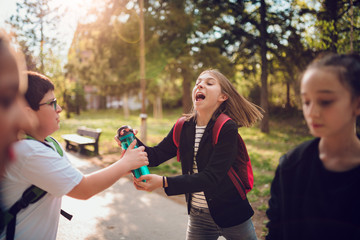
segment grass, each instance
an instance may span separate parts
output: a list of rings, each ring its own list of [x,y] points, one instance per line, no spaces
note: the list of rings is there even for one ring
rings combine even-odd
[[[279,158],[283,154],[300,143],[311,138],[307,131],[307,128],[301,115],[289,117],[278,116],[270,118],[270,133],[266,134],[261,132],[258,126],[250,128],[240,128],[239,132],[246,144],[253,168],[254,176],[254,189],[248,193],[248,199],[256,210],[264,215],[267,208],[267,200],[270,195],[270,187]],[[92,111],[82,112],[80,116],[75,115],[70,119],[66,119],[63,115],[60,130],[52,135],[57,139],[62,141],[61,136],[63,134],[76,132],[77,127],[84,126],[103,129],[100,138],[100,155],[120,154],[120,150],[114,139],[117,129],[123,125],[129,125],[136,129],[140,130],[140,122],[139,113],[134,113],[127,119],[124,118],[121,110],[110,110]],[[147,145],[154,146],[166,136],[176,121],[181,115],[181,109],[170,111],[166,111],[162,119],[155,119],[150,115],[147,120]],[[150,168],[150,172],[161,175],[176,175],[181,174],[180,164],[173,159],[155,168]],[[261,219],[262,231],[262,236],[266,231],[265,227],[266,218]]]
[[[140,122],[139,113],[134,113],[127,119],[124,118],[122,112],[119,110],[110,109],[112,110],[89,111],[80,113],[82,115],[74,115],[69,119],[65,119],[65,115],[61,115],[61,125],[59,130],[52,135],[52,136],[61,141],[61,134],[74,133],[79,126],[84,126],[92,128],[101,128],[102,132],[99,145],[100,155],[109,154],[119,152],[119,148],[115,142],[114,137],[118,128],[124,125],[129,125],[135,129],[140,129]],[[147,135],[148,137],[147,144],[151,146],[154,145],[163,139],[171,128],[174,122],[172,122],[180,116],[180,110],[175,111],[171,111],[162,119],[155,119],[150,116],[147,120],[147,128],[148,130]]]
[[[246,144],[252,163],[255,178],[254,187],[262,190],[255,190],[250,193],[250,197],[267,195],[269,191],[267,184],[271,183],[280,156],[285,153],[293,147],[310,138],[307,132],[306,127],[300,116],[296,117],[284,119],[279,117],[270,120],[270,128],[271,130],[269,134],[262,133],[257,126],[250,128],[240,128],[239,132]],[[100,155],[119,153],[121,152],[114,139],[117,129],[123,125],[129,125],[136,129],[140,129],[140,122],[139,113],[134,113],[127,119],[124,118],[122,112],[119,110],[110,110],[90,111],[82,112],[81,115],[75,115],[68,119],[61,115],[61,128],[51,136],[62,142],[61,134],[74,133],[79,126],[86,126],[92,128],[101,128],[102,132],[99,145]],[[179,116],[181,116],[181,109],[171,111],[167,111],[162,119],[156,119],[150,116],[147,118],[147,145],[154,146],[166,136]],[[152,169],[155,173],[172,175],[181,173],[180,164],[175,161],[169,161],[169,163]]]

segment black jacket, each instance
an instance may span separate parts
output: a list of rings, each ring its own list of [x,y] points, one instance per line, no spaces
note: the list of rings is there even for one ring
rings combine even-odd
[[[269,221],[267,225],[269,232],[266,238],[268,240],[276,239],[277,240],[310,240],[314,239],[338,240],[342,239],[351,240],[360,240],[360,167],[344,172],[333,172],[325,169],[320,159],[318,150],[319,138],[305,142],[285,155],[281,157],[271,188],[271,197],[269,201],[269,207],[267,214]]]
[[[235,161],[237,150],[237,136],[238,130],[234,121],[227,121],[222,128],[219,135],[218,142],[214,147],[212,144],[212,129],[215,122],[211,120],[208,124],[206,128],[200,143],[196,158],[198,169],[198,173],[192,175],[192,169],[194,154],[195,128],[196,123],[192,120],[184,123],[181,134],[179,148],[183,175],[171,177],[168,177],[168,186],[165,190],[166,194],[170,196],[172,195],[185,194],[188,205],[188,212],[190,212],[191,197],[191,193],[204,191],[211,215],[216,223],[221,227],[229,227],[237,225],[249,219],[254,213],[247,199],[242,200],[240,196],[227,174],[228,171]],[[173,127],[168,135],[155,147],[146,147],[145,150],[148,154],[150,168],[156,166],[176,156],[177,148],[173,141]]]

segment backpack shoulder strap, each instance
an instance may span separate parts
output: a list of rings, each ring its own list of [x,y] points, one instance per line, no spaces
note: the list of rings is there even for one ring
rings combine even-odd
[[[58,154],[62,157],[64,155],[63,152],[63,151],[59,144],[55,139],[50,136],[49,136],[44,139],[48,142],[49,142],[53,143],[55,147]]]
[[[213,141],[213,145],[216,145],[222,127],[227,121],[231,119],[230,117],[223,113],[221,113],[216,120],[215,124],[214,124],[212,137]]]
[[[26,189],[19,200],[13,204],[11,208],[5,213],[5,226],[7,225],[6,235],[6,239],[14,239],[15,233],[16,220],[16,216],[22,209],[26,208],[29,204],[34,203],[41,199],[47,192],[39,188],[34,185],[31,185],[30,187]]]
[[[35,203],[48,193],[35,185],[31,185],[30,187],[25,190],[20,199],[11,206],[9,210],[4,213],[4,224],[6,227],[6,240],[14,239],[15,234],[16,218],[17,214],[23,209],[27,208],[29,204]],[[49,136],[44,139],[48,142],[52,142],[56,149],[54,149],[49,145],[43,142],[42,143],[46,146],[53,149],[55,151],[61,156],[63,156],[63,152],[61,148],[56,140]],[[70,221],[73,215],[69,214],[61,209],[60,213]],[[30,136],[26,136],[25,139],[29,139],[36,140]]]
[[[173,132],[173,141],[175,145],[177,148],[177,161],[180,162],[180,150],[179,152],[180,137],[183,125],[186,119],[184,118],[186,117],[180,117],[175,124]]]
[[[240,135],[238,133],[238,151],[237,155],[236,164],[239,166],[235,168],[233,166],[229,169],[228,174],[231,180],[238,191],[242,199],[246,199],[246,193],[250,191],[253,187],[253,173],[252,168],[245,144]],[[218,142],[218,138],[222,127],[227,121],[232,119],[224,113],[220,114],[215,123],[213,129],[213,146]]]
[[[55,148],[55,149],[49,145],[43,142],[39,141],[41,143],[57,152],[62,158],[64,154],[63,155],[63,150],[61,148],[59,144],[55,139],[50,136],[46,137],[45,140],[46,142],[50,142],[54,144]],[[25,138],[26,139],[28,139],[37,141],[39,140],[36,140],[36,139],[32,137],[27,135]]]

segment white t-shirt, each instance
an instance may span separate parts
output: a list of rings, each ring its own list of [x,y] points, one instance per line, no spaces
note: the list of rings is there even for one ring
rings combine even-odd
[[[64,156],[62,157],[56,152],[53,143],[48,143],[52,148],[46,146],[42,143],[35,140],[22,140],[14,144],[14,148],[16,155],[16,161],[9,165],[1,182],[1,195],[3,199],[4,209],[9,209],[22,195],[25,190],[32,184],[48,192],[45,196],[35,203],[31,204],[17,214],[17,221],[15,231],[15,239],[42,240],[47,240],[56,239],[61,206],[61,201],[62,197],[72,190],[75,186],[79,184],[83,177],[83,174],[71,165],[64,151]],[[6,237],[5,230],[0,237],[1,240]]]

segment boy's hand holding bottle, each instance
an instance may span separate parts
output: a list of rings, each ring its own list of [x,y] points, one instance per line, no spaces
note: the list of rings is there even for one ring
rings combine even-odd
[[[134,132],[130,126],[122,126],[122,127],[118,129],[117,134],[115,138],[118,143],[125,152],[124,158],[128,151],[126,150],[132,150],[133,151],[137,149],[141,149],[142,152],[146,154],[146,159],[147,157],[147,153],[143,150],[146,149],[142,146],[139,147],[136,143],[136,138],[135,140]],[[150,174],[150,173],[146,165],[148,165],[148,161],[147,160],[147,164],[142,166],[140,166],[136,169],[132,170],[132,172],[135,178],[138,178],[143,175]]]
[[[143,146],[135,148],[136,144],[136,140],[134,140],[128,147],[126,151],[123,151],[120,161],[129,166],[129,169],[133,170],[138,169],[149,164],[147,156],[147,153],[143,150],[145,149]]]

